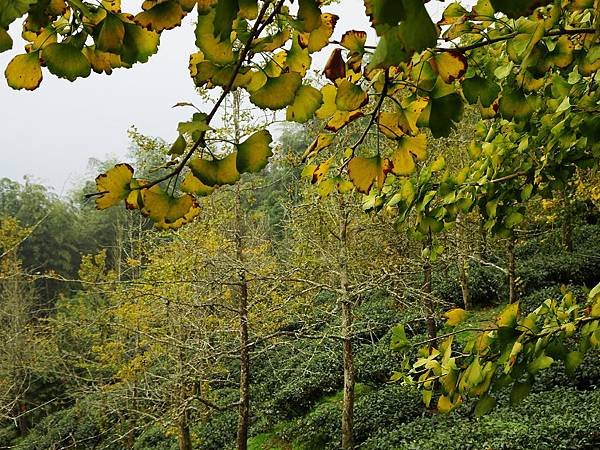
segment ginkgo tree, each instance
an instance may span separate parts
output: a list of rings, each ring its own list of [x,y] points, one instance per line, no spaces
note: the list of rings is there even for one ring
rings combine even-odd
[[[424,237],[437,235],[453,225],[458,215],[477,210],[485,217],[484,229],[508,238],[524,217],[523,203],[536,194],[547,198],[570,181],[580,167],[598,169],[600,127],[597,71],[600,67],[600,6],[596,0],[480,0],[470,9],[455,1],[446,8],[439,23],[433,22],[422,0],[364,0],[365,11],[378,39],[369,45],[365,30],[345,30],[339,43],[331,40],[339,17],[326,11],[326,3],[318,0],[145,0],[136,14],[122,12],[119,0],[90,3],[78,0],[0,1],[0,51],[13,47],[8,25],[24,16],[22,35],[27,42],[24,54],[15,56],[5,69],[7,83],[15,89],[36,89],[42,81],[42,66],[54,75],[70,80],[88,76],[92,70],[107,73],[145,61],[158,49],[160,34],[181,24],[182,18],[195,9],[198,15],[195,31],[197,51],[190,56],[189,74],[197,87],[216,92],[213,103],[177,126],[179,133],[165,164],[171,171],[155,179],[136,179],[133,167],[121,163],[97,178],[96,205],[101,209],[121,203],[151,218],[159,228],[177,228],[201,213],[197,199],[224,185],[235,184],[243,173],[262,171],[272,154],[272,137],[268,130],[259,130],[234,143],[217,140],[216,117],[227,96],[240,89],[251,104],[266,110],[285,110],[286,119],[303,123],[317,118],[324,128],[304,154],[308,164],[304,173],[323,192],[352,188],[366,196],[365,205],[375,210],[388,206],[396,209],[400,219],[416,214],[416,230]],[[446,169],[443,157],[431,161],[427,156],[428,140],[448,135],[460,122],[467,104],[480,111],[476,140],[467,148],[472,162],[458,172]],[[307,77],[314,53],[331,46],[331,56],[322,70],[327,82],[316,85]],[[598,327],[596,302],[588,308],[581,308],[572,323],[590,337],[583,328]],[[354,122],[363,129],[351,146],[335,146],[340,131]],[[542,343],[528,354],[539,356],[549,341],[533,333]],[[455,407],[459,399],[450,389],[445,401]],[[322,150],[342,147],[333,154]],[[435,359],[433,348],[428,358]]]

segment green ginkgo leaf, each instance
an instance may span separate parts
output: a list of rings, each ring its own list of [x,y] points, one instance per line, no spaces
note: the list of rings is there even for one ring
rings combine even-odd
[[[236,168],[239,173],[256,173],[263,169],[267,165],[269,158],[273,155],[270,145],[272,141],[272,136],[266,129],[256,132],[243,142],[237,145],[237,151]]]
[[[69,44],[59,43],[55,43],[49,45],[43,49],[42,56],[50,72],[59,77],[72,81],[78,78],[84,78],[90,75],[91,71],[91,67],[90,63],[79,48]]]
[[[24,15],[32,4],[36,3],[37,0],[0,0],[0,28],[4,29],[8,29],[9,25],[16,19]]]
[[[516,18],[531,13],[533,8],[536,7],[551,3],[551,0],[490,0],[492,6],[496,12],[501,12],[512,18]]]
[[[186,13],[182,8],[179,2],[175,0],[167,0],[160,2],[156,2],[151,8],[136,15],[133,20],[136,23],[147,30],[152,31],[160,32],[166,29],[171,29],[181,25],[181,22]]]
[[[143,199],[143,205],[141,212],[152,220],[157,228],[166,229],[176,229],[189,222],[200,213],[200,209],[194,197],[189,194],[179,197],[173,197],[164,191],[158,184],[148,189],[142,189],[141,195]]]
[[[0,53],[1,53],[8,50],[12,48],[13,42],[12,38],[10,36],[6,30],[0,27]]]
[[[297,16],[299,23],[299,31],[306,32],[310,32],[320,27],[321,25],[321,11],[319,7],[320,0],[299,0],[299,4]]]
[[[533,103],[521,90],[508,90],[503,92],[499,104],[499,111],[502,116],[503,117],[509,120],[525,120],[529,118],[535,109]]]
[[[237,152],[234,152],[222,159],[208,160],[197,158],[189,162],[189,166],[194,176],[207,186],[233,185],[241,178],[236,166]]]
[[[101,51],[119,54],[122,48],[125,35],[125,28],[124,24],[116,14],[108,14],[102,23],[98,37],[95,40],[97,50]]]
[[[316,111],[320,108],[323,103],[323,96],[319,90],[311,86],[303,85],[298,90],[292,104],[288,106],[286,113],[286,120],[304,123],[313,118]]]
[[[307,48],[302,48],[299,42],[299,34],[293,34],[291,47],[286,56],[285,64],[290,71],[299,73],[303,77],[305,76],[308,69],[310,68],[312,60]]]
[[[500,88],[498,84],[490,79],[477,76],[464,80],[462,83],[463,94],[470,104],[476,104],[479,100],[482,106],[487,107],[491,106],[498,96],[500,92]]]
[[[95,198],[96,208],[101,210],[115,205],[126,198],[131,191],[131,184],[134,171],[132,167],[128,164],[123,163],[116,165],[105,173],[101,174],[95,178],[97,192],[101,194]]]
[[[8,85],[15,89],[19,89],[34,90],[39,86],[42,80],[42,73],[39,58],[39,51],[16,56],[10,61],[5,70],[5,75]]]
[[[199,15],[195,31],[196,39],[196,45],[203,53],[205,58],[212,63],[219,65],[226,65],[235,62],[236,58],[233,51],[232,42],[228,39],[222,40],[216,39],[214,32],[214,23],[215,13],[213,8],[209,14]]]
[[[157,52],[160,38],[156,32],[147,30],[131,22],[124,21],[124,26],[125,32],[122,49],[120,53],[122,61],[128,64],[133,64],[137,62],[147,62],[149,57]]]
[[[180,134],[169,150],[168,154],[178,156],[183,154],[186,148],[187,144],[185,138]]]
[[[297,92],[302,84],[302,78],[300,74],[292,72],[282,74],[278,77],[272,78],[268,78],[267,82],[259,89],[251,93],[250,100],[253,104],[261,108],[266,108],[274,110],[281,109],[293,103]]]

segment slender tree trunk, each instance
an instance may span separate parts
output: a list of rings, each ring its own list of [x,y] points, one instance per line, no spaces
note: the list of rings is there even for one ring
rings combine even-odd
[[[464,235],[461,231],[462,220],[460,215],[458,215],[456,220],[458,229],[457,238],[458,242],[457,244],[458,256],[459,282],[460,285],[464,308],[467,311],[471,309],[471,302],[469,285],[468,274],[468,262],[465,257],[467,250],[464,240]]]
[[[426,307],[428,316],[427,321],[428,338],[431,340],[435,339],[437,335],[437,330],[435,318],[435,307],[432,296],[432,267],[430,259],[428,257],[424,262],[423,268],[424,274],[424,282],[422,288],[424,303]],[[432,235],[430,230],[425,242],[425,248],[428,249],[430,255],[432,248]],[[434,346],[434,341],[430,341],[430,347]]]
[[[179,418],[178,423],[178,438],[179,450],[193,450],[191,438],[189,423],[189,412],[186,407],[186,409]]]
[[[237,450],[246,450],[249,426],[250,408],[250,366],[248,320],[248,282],[242,266],[244,258],[243,251],[243,243],[244,229],[240,187],[238,183],[235,193],[235,242],[237,262],[239,266],[238,277],[238,303],[239,325],[240,363],[239,413],[237,436]],[[239,123],[240,111],[240,95],[237,91],[233,97],[233,106],[235,141],[239,143],[241,136]]]
[[[344,391],[342,415],[342,448],[345,450],[350,450],[354,448],[353,425],[353,418],[355,378],[355,373],[352,344],[352,333],[353,319],[352,302],[348,287],[348,219],[349,215],[342,197],[340,195],[340,249],[339,256],[340,286],[342,293],[341,301],[342,313],[343,360],[344,376]]]
[[[513,303],[517,301],[516,276],[516,268],[515,253],[514,251],[515,239],[512,235],[508,242],[507,250],[508,254],[508,273],[509,295],[509,303]]]

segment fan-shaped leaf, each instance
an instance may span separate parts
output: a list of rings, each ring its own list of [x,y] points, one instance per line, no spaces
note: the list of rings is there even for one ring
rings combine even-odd
[[[197,158],[190,162],[189,166],[194,176],[207,186],[217,186],[229,184],[234,184],[239,180],[240,175],[236,167],[237,151],[222,159],[208,160]]]
[[[316,110],[320,108],[323,103],[323,98],[321,92],[312,86],[304,85],[298,89],[293,103],[287,107],[286,118],[289,121],[295,121],[300,123],[304,123],[313,118]]]
[[[274,110],[281,109],[289,105],[294,101],[296,93],[302,83],[302,77],[297,73],[292,72],[285,73],[275,78],[268,78],[267,82],[259,89],[251,93],[250,100],[252,103],[261,108],[268,108]]]
[[[99,175],[96,179],[96,189],[101,195],[97,196],[95,200],[97,209],[105,209],[115,205],[127,197],[131,190],[131,184],[134,171],[130,165],[122,163],[116,165],[105,173]]]
[[[239,173],[245,173],[247,172],[256,173],[263,169],[267,164],[269,159],[272,155],[272,151],[270,147],[272,140],[271,134],[266,130],[262,130],[255,133],[246,140],[237,146],[237,151],[236,168]]]
[[[376,183],[380,190],[383,186],[387,174],[392,171],[392,165],[389,159],[383,159],[379,156],[369,158],[361,157],[355,157],[351,159],[348,165],[348,172],[350,179],[359,192],[366,194],[370,191],[371,187]]]
[[[15,89],[19,89],[34,90],[39,86],[42,80],[42,74],[38,51],[26,54],[15,56],[6,67],[5,72],[6,79],[9,86]]]

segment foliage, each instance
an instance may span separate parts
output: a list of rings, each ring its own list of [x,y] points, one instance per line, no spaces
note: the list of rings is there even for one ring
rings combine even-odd
[[[583,392],[568,388],[559,388],[552,391],[533,394],[520,405],[516,407],[503,407],[482,418],[478,419],[453,413],[448,415],[435,415],[414,420],[391,431],[381,430],[376,437],[369,439],[362,448],[368,449],[436,449],[440,448],[457,449],[497,448],[502,449],[543,449],[551,447],[561,449],[591,449],[597,447],[599,440],[597,419],[599,402],[598,390]]]

